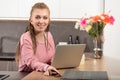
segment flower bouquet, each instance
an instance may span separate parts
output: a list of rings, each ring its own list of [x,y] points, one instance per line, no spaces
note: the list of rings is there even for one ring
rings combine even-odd
[[[96,58],[100,58],[100,56],[98,56],[98,46],[97,48],[98,38],[99,40],[102,35],[103,37],[103,31],[106,24],[110,24],[113,25],[115,20],[114,17],[107,14],[99,14],[101,15],[92,16],[87,18],[85,17],[82,18],[76,22],[75,27],[77,30],[79,27],[80,30],[84,30],[88,33],[90,37],[92,37],[95,43],[94,47],[95,45],[95,56]]]

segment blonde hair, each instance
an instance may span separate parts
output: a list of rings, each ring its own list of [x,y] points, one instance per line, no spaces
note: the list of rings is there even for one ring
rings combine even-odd
[[[37,46],[36,41],[34,28],[32,24],[30,22],[28,27],[27,25],[26,31],[25,32],[29,31],[30,33],[31,38],[33,45],[34,55],[36,52],[36,48]],[[47,9],[49,12],[50,14],[50,11],[47,5],[42,2],[37,2],[39,3],[34,4],[31,10],[30,14],[30,18],[31,18],[33,10],[36,9]],[[20,48],[20,40],[17,45],[16,52],[16,62],[19,62]],[[48,32],[49,30],[49,24],[45,31]],[[29,20],[30,20],[30,19],[29,18]]]

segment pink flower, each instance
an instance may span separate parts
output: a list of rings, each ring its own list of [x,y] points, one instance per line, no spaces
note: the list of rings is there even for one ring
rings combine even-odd
[[[110,16],[110,24],[112,24],[113,25],[115,20],[113,16]]]
[[[87,26],[87,24],[86,20],[87,22],[86,18],[82,18],[80,22],[80,26],[84,26],[83,27]]]

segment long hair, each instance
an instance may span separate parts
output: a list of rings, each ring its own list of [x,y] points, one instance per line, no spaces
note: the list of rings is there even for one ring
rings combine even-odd
[[[37,45],[36,40],[34,28],[32,24],[30,22],[29,25],[27,27],[25,32],[29,31],[30,33],[31,39],[33,44],[33,48],[34,54],[36,53],[36,49]],[[50,14],[50,11],[47,5],[41,2],[37,3],[32,7],[30,14],[30,18],[31,18],[33,10],[36,9],[47,9],[49,12]],[[19,57],[20,53],[20,40],[17,45],[16,52],[16,62],[20,62],[19,61],[20,55]],[[49,25],[48,25],[45,31],[46,32],[50,31],[49,30]],[[30,20],[30,19],[29,18],[29,20]],[[47,41],[48,41],[48,40],[47,39]]]

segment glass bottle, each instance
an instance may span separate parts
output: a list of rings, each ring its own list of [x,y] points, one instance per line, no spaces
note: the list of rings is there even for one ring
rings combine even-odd
[[[68,44],[73,44],[73,42],[72,35],[69,35],[68,40]]]
[[[80,44],[79,36],[76,36],[75,43],[76,44]]]

